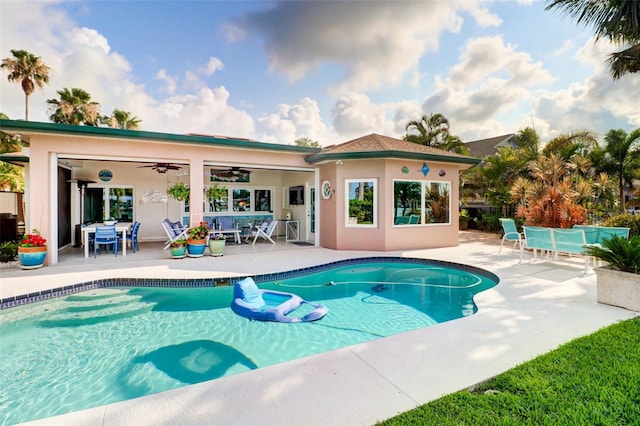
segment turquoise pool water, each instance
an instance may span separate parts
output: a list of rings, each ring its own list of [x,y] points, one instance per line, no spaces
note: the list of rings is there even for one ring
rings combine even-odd
[[[474,295],[496,285],[497,281],[473,268],[457,269],[438,265],[403,263],[363,263],[342,266],[306,275],[260,283],[260,287],[295,293],[307,300],[325,304],[330,311],[322,320],[311,323],[288,324],[265,322],[251,322],[234,314],[229,307],[233,291],[232,287],[161,288],[155,287],[116,287],[102,288],[0,311],[0,384],[0,417],[2,424],[14,424],[138,397],[255,369],[472,315],[477,309],[473,301]]]

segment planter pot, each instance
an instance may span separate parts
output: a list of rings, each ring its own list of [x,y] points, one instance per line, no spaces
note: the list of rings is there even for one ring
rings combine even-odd
[[[187,239],[187,251],[189,257],[202,257],[207,246],[206,243],[206,239],[201,240],[197,240]]]
[[[46,245],[41,247],[18,247],[18,257],[21,269],[34,269],[42,267],[46,258],[47,250]]]
[[[640,274],[636,274],[610,269],[606,267],[595,268],[597,279],[597,302],[620,307],[634,311],[640,312]]]
[[[170,248],[170,252],[172,257],[177,259],[186,257],[187,250],[187,246],[188,245],[184,244],[183,245],[175,246],[176,247],[172,246]]]
[[[209,246],[209,250],[212,256],[223,256],[224,248],[225,248],[226,240],[216,240],[210,239],[208,244]]]

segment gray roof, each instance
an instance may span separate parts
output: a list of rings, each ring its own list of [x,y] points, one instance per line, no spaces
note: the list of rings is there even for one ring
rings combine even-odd
[[[471,156],[480,158],[484,158],[495,154],[496,148],[503,146],[515,146],[515,134],[508,134],[469,142],[467,144]]]

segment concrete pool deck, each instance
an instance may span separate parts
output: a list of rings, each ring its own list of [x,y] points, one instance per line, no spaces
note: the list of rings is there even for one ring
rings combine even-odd
[[[630,311],[596,303],[596,278],[593,270],[583,276],[583,262],[580,258],[533,262],[530,254],[521,265],[517,253],[506,247],[498,257],[499,240],[492,238],[470,238],[463,233],[459,247],[399,252],[341,252],[312,247],[300,247],[282,243],[272,247],[262,246],[266,251],[243,246],[225,252],[225,257],[161,261],[146,260],[128,253],[126,261],[97,264],[92,258],[66,262],[32,271],[1,270],[0,298],[57,287],[62,284],[106,277],[174,277],[231,276],[288,270],[346,258],[383,255],[426,258],[463,263],[486,269],[501,277],[499,285],[477,296],[478,313],[469,317],[293,361],[153,395],[31,422],[40,425],[332,425],[370,425],[414,408],[443,395],[474,385],[571,340],[639,314]]]

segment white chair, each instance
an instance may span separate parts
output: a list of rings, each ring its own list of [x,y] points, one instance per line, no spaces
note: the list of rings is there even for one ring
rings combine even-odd
[[[259,226],[254,226],[249,232],[249,233],[245,239],[245,241],[249,239],[252,235],[254,237],[252,245],[256,242],[258,237],[261,237],[269,241],[273,244],[277,243],[272,239],[272,235],[277,226],[278,220],[268,222],[264,222]]]
[[[172,222],[168,219],[163,219],[162,225],[169,239],[166,242],[164,247],[165,251],[174,241],[182,239],[186,239],[187,237],[188,228],[184,227],[180,222]]]

